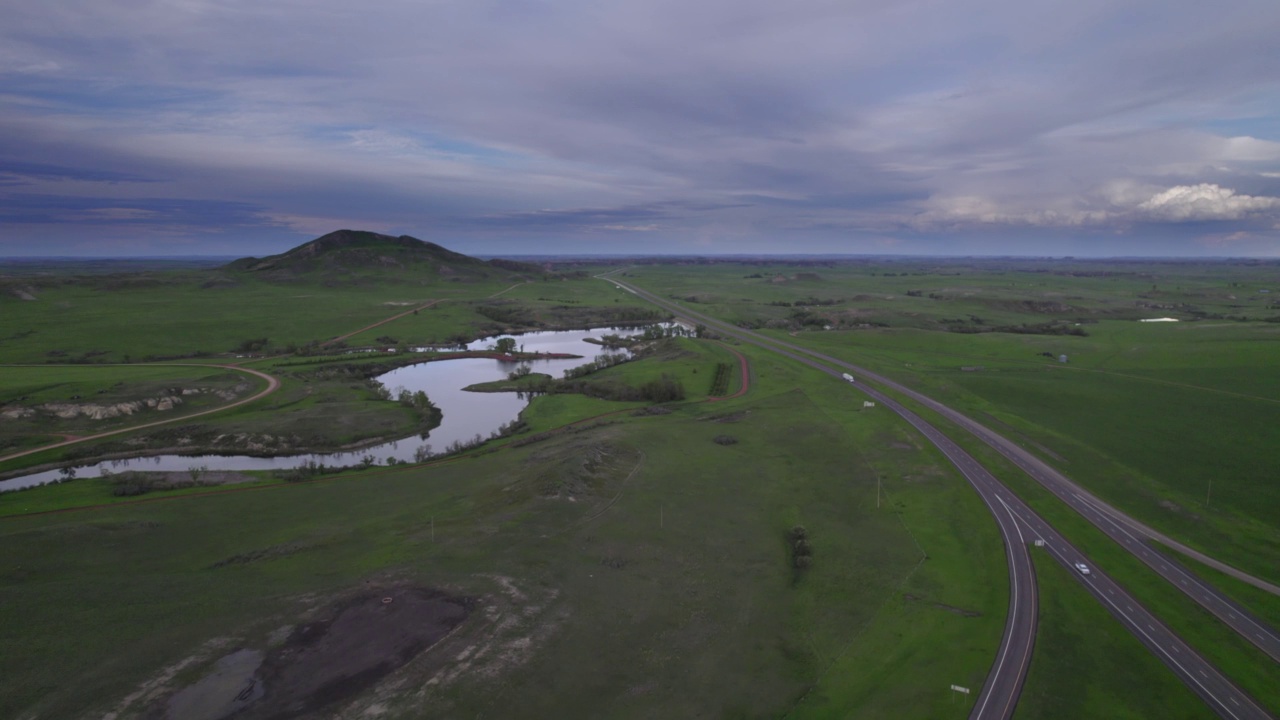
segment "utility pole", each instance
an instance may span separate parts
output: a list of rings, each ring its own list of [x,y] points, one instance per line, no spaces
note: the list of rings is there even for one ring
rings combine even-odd
[[[882,477],[879,475],[877,475],[877,510],[880,506],[881,502],[881,489]]]
[[[1212,477],[1208,477],[1208,488],[1206,494],[1206,507],[1208,507],[1210,503],[1211,492],[1212,486]]]

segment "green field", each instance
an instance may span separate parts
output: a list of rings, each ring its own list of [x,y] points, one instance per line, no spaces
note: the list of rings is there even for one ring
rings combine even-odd
[[[866,707],[872,714],[927,716],[946,705],[946,695],[921,691],[955,677],[980,685],[1003,626],[1004,571],[995,528],[963,481],[915,442],[891,414],[852,411],[830,394],[832,383],[766,357],[755,358],[766,381],[739,401],[687,404],[670,415],[636,417],[469,460],[231,493],[43,517],[11,518],[0,524],[10,559],[3,565],[5,654],[3,714],[71,715],[108,710],[133,688],[187,656],[201,656],[184,677],[211,662],[199,649],[215,636],[265,647],[271,631],[304,615],[304,608],[364,582],[410,581],[479,597],[483,606],[513,614],[514,624],[501,630],[477,621],[449,640],[457,650],[484,643],[530,648],[533,661],[503,665],[500,654],[428,697],[433,707],[466,716],[521,706],[533,714],[640,717],[751,713],[821,716],[832,708]],[[785,534],[795,523],[808,527],[816,561],[802,574],[790,568]],[[885,652],[906,672],[887,679],[880,668]],[[405,695],[391,706],[411,716],[421,700]],[[941,653],[933,640],[944,637],[965,651]],[[251,563],[217,564],[235,556],[259,557]],[[711,440],[728,433],[739,441],[726,447]],[[882,505],[876,505],[876,475],[883,476]]]
[[[82,480],[1,496],[0,717],[162,717],[166,695],[198,680],[235,647],[280,652],[289,628],[327,619],[353,598],[424,586],[466,599],[471,617],[437,646],[336,705],[347,715],[591,717],[965,717],[975,697],[952,697],[950,684],[981,688],[1002,632],[1008,597],[1004,549],[990,514],[966,482],[933,447],[888,410],[862,408],[857,389],[754,346],[678,338],[532,401],[516,434],[447,460],[286,479],[262,475],[242,484],[117,497],[109,480]],[[645,264],[623,269],[632,281],[694,309],[879,371],[953,406],[1016,441],[1133,516],[1243,569],[1280,582],[1280,351],[1279,309],[1280,267],[1273,264],[870,259],[788,265],[715,263]],[[0,298],[0,362],[47,365],[2,368],[0,409],[54,402],[122,402],[187,386],[226,388],[246,377],[225,369],[106,364],[207,353],[206,362],[242,362],[282,380],[274,395],[232,410],[6,462],[0,470],[236,440],[289,453],[406,436],[422,428],[422,412],[381,399],[365,378],[420,357],[404,349],[513,331],[647,322],[668,316],[587,271],[506,270],[449,257],[380,271],[327,260],[314,265],[171,272],[149,267],[140,275],[2,278]],[[1017,717],[1204,717],[1208,710],[1057,566],[1037,557],[1042,611],[1036,657]],[[1280,708],[1274,665],[972,437],[927,414],[1217,666],[1272,709]],[[144,415],[0,425],[10,447],[32,447],[67,434],[135,427]],[[1276,599],[1196,568],[1267,618],[1280,617]],[[604,399],[660,381],[680,386],[684,398],[660,402]],[[400,350],[359,359],[316,344],[350,334],[348,345]],[[735,349],[750,359],[750,392],[727,400],[743,383]],[[181,412],[215,408],[212,396],[195,394]],[[794,526],[805,528],[805,562],[797,561]],[[1136,323],[1167,314],[1181,323]]]
[[[1040,273],[1015,272],[992,261],[985,270],[960,273],[953,267],[907,265],[885,278],[886,267],[812,269],[822,280],[776,282],[744,276],[743,268],[686,269],[661,266],[629,270],[647,288],[684,300],[692,310],[707,311],[895,377],[1009,435],[1093,491],[1146,522],[1260,576],[1280,582],[1280,495],[1280,429],[1280,324],[1256,321],[1277,315],[1271,295],[1256,292],[1280,285],[1280,275],[1273,266],[1136,264],[1130,272],[1098,277]],[[1056,321],[1088,335],[953,332],[943,320],[981,312],[986,324],[1025,325]],[[770,305],[810,297],[838,299],[837,306],[813,306],[839,329],[826,331],[791,321],[792,330],[768,327],[796,309]],[[1137,323],[1136,317],[1182,315],[1183,323]],[[869,314],[887,325],[858,327],[847,316]],[[798,268],[762,268],[758,275],[794,277]],[[921,288],[922,297],[905,296],[908,288]],[[1145,305],[1174,306],[1154,314]],[[1218,313],[1233,319],[1200,319]]]

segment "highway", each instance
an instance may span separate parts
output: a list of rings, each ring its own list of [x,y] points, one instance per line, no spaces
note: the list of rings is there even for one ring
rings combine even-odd
[[[1208,557],[1164,536],[1106,503],[1015,443],[943,404],[889,379],[833,358],[785,343],[780,343],[845,369],[858,372],[860,376],[906,395],[966,429],[1005,457],[1173,585],[1275,660],[1280,663],[1280,634],[1219,590],[1148,544],[1153,539],[1267,591],[1275,586]]]
[[[1271,717],[1258,703],[1237,687],[1107,575],[1089,562],[1087,558],[1038,516],[1017,502],[1011,494],[1007,496],[996,490],[999,501],[1007,504],[1029,534],[1044,542],[1044,547],[1054,559],[1071,571],[1097,600],[1168,667],[1220,717],[1239,719]],[[1083,564],[1091,571],[1084,575],[1076,567],[1077,562]]]
[[[1014,442],[938,401],[892,380],[832,357],[784,342],[778,344],[817,358],[901,393],[959,425],[999,452],[1108,536],[1189,597],[1276,661],[1280,661],[1280,634],[1228,596],[1147,543],[1151,539],[1188,553],[1212,566],[1263,589],[1275,586],[1175,542],[1111,506]]]
[[[1280,633],[1218,589],[1148,544],[1153,540],[1265,591],[1280,595],[1280,587],[1230,566],[1165,536],[1108,504],[1015,443],[959,412],[927,396],[888,378],[830,356],[784,341],[760,336],[662,300],[650,293],[636,290],[643,297],[670,310],[713,322],[719,331],[764,347],[775,345],[817,359],[902,394],[938,413],[971,433],[1012,462],[1179,590],[1276,661],[1280,663]],[[606,279],[615,283],[620,282],[611,277]]]
[[[1068,568],[1109,611],[1221,717],[1236,720],[1271,717],[1260,705],[1236,686],[1101,571],[952,440],[891,397],[860,382],[857,388],[904,418],[944,453],[970,482],[991,511],[1004,538],[1010,572],[1010,609],[997,658],[970,715],[970,719],[1011,718],[1024,682],[1034,644],[1038,611],[1034,571],[1028,550],[1028,534],[1041,541],[1051,556]],[[899,384],[858,367],[792,344],[767,338],[682,307],[615,278],[603,276],[608,281],[670,311],[702,321],[725,334],[785,356],[839,379],[848,370],[901,392],[952,419],[963,418],[967,423],[956,421],[1012,460],[1022,458],[1018,465],[1026,471],[1038,470],[1040,483],[1057,475],[1071,488],[1074,484],[1006,439],[949,408]],[[1182,574],[1170,580],[1198,601],[1208,595],[1210,603],[1223,602],[1223,613],[1240,623],[1231,625],[1238,630],[1255,622],[1257,637],[1265,644],[1274,633],[1214,589],[1201,582],[1188,592],[1194,577],[1132,536],[1130,542],[1117,541],[1153,567],[1164,563]],[[1109,513],[1092,503],[1095,499],[1081,491],[1067,494],[1075,501],[1068,503],[1100,527],[1109,526],[1118,534],[1133,526],[1120,521],[1112,507]],[[1087,575],[1075,570],[1078,562],[1092,569]]]

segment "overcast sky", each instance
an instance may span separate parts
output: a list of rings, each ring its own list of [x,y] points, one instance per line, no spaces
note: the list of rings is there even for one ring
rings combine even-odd
[[[790,252],[1087,255],[1280,255],[1280,3],[1275,0],[840,0],[833,2],[730,0],[352,0],[0,0],[0,255],[270,254],[341,227],[407,234],[470,253]]]

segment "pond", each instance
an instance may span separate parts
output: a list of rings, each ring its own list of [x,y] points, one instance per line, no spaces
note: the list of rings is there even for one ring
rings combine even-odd
[[[462,358],[419,363],[399,368],[375,378],[396,396],[401,388],[414,392],[422,390],[442,412],[442,423],[424,438],[414,435],[387,443],[348,452],[318,453],[271,457],[240,455],[162,455],[107,461],[75,468],[77,478],[101,477],[103,470],[113,473],[128,471],[186,471],[193,467],[229,471],[290,469],[312,463],[334,466],[358,465],[367,455],[381,465],[391,460],[413,462],[423,454],[442,454],[453,444],[487,438],[502,426],[515,420],[531,400],[526,394],[468,392],[462,389],[473,384],[503,379],[520,364],[529,364],[534,372],[561,378],[565,370],[587,363],[603,352],[625,352],[586,342],[586,338],[610,334],[630,335],[642,332],[644,328],[596,328],[584,330],[539,332],[483,338],[466,345],[465,350],[486,350],[501,337],[513,337],[522,352],[568,354],[581,357],[509,362],[485,358]],[[0,481],[0,493],[60,480],[61,470],[50,470]]]

